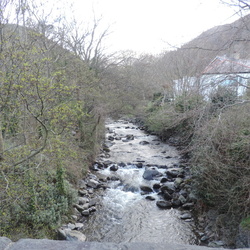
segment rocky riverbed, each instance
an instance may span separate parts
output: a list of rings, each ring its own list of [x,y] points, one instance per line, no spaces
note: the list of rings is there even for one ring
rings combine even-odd
[[[188,165],[183,161],[175,148],[163,143],[155,136],[149,135],[140,128],[128,122],[123,121],[113,122],[109,121],[106,126],[107,132],[102,152],[85,179],[79,181],[78,200],[74,207],[75,214],[72,218],[73,222],[63,226],[58,231],[59,239],[87,241],[112,242],[116,243],[131,242],[145,242],[166,243],[173,242],[179,244],[200,244],[200,240],[204,242],[208,242],[208,237],[201,232],[197,232],[193,221],[192,212],[196,199],[192,192],[190,184],[191,178]],[[213,246],[222,247],[224,242],[215,241]]]

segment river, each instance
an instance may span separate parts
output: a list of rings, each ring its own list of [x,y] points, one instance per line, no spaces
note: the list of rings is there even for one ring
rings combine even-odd
[[[171,170],[177,168],[180,164],[180,156],[175,148],[168,145],[162,142],[154,135],[149,135],[131,123],[123,121],[109,121],[106,125],[106,146],[108,149],[106,153],[101,155],[99,161],[108,163],[108,167],[98,171],[98,173],[111,179],[105,192],[101,194],[99,198],[101,205],[97,211],[84,222],[83,232],[87,237],[87,241],[110,242],[120,243],[129,242],[153,242],[157,243],[172,242],[182,244],[195,244],[196,237],[193,231],[194,225],[192,219],[183,220],[181,217],[186,212],[179,208],[162,209],[156,205],[157,200],[162,200],[162,197],[158,195],[159,191],[157,185],[161,185],[162,180],[166,175],[166,169]],[[145,174],[148,169],[151,171],[156,171],[156,175],[148,178]],[[144,190],[146,186],[149,190]]]

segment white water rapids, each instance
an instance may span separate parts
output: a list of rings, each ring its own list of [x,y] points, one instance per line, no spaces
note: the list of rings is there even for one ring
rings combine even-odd
[[[107,137],[111,135],[120,139],[112,141],[112,146],[110,146],[109,158],[105,159],[117,164],[123,162],[125,166],[121,167],[116,171],[110,171],[109,168],[98,171],[103,175],[117,177],[115,181],[110,182],[109,187],[100,198],[101,204],[100,208],[84,222],[84,227],[83,231],[86,236],[88,241],[111,242],[119,243],[128,242],[172,242],[182,244],[195,244],[196,238],[192,230],[193,226],[193,222],[187,222],[180,219],[182,211],[173,208],[168,210],[157,208],[155,200],[151,200],[145,199],[145,195],[141,195],[140,186],[147,186],[153,187],[155,180],[144,180],[143,174],[147,165],[154,165],[159,172],[163,173],[167,170],[159,166],[164,166],[173,167],[179,164],[179,156],[177,151],[172,147],[159,141],[156,136],[148,135],[131,123],[125,123],[121,121],[106,124],[109,130]],[[152,192],[149,196],[159,199],[157,192]],[[134,139],[127,141],[125,140],[127,135],[133,135]],[[143,167],[139,168],[135,165],[139,163],[143,163]],[[150,143],[144,145],[140,144],[143,140]]]

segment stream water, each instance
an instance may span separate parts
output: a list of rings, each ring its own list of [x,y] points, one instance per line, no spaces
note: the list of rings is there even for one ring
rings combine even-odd
[[[109,182],[108,187],[100,197],[101,206],[97,211],[84,222],[83,232],[87,237],[87,241],[112,242],[118,243],[125,242],[172,242],[182,244],[195,244],[196,238],[193,232],[193,220],[185,221],[180,218],[183,213],[181,209],[172,208],[170,209],[162,209],[156,206],[156,201],[161,199],[153,187],[166,172],[166,168],[171,169],[178,166],[180,159],[179,155],[175,148],[161,142],[156,136],[148,135],[133,124],[122,121],[107,123],[106,145],[111,149],[107,154],[100,157],[101,162],[109,161],[109,167],[98,171],[98,173],[113,180]],[[148,168],[157,170],[159,177],[151,178],[145,178],[145,172]],[[142,186],[152,188],[151,192],[142,192]],[[118,166],[118,170],[114,171],[109,170],[113,166]],[[144,197],[150,196],[150,200]]]

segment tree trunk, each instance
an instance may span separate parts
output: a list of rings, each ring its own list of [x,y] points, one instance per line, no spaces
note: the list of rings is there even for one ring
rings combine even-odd
[[[1,120],[0,122],[0,161],[3,160],[4,146],[4,142],[2,132]]]

